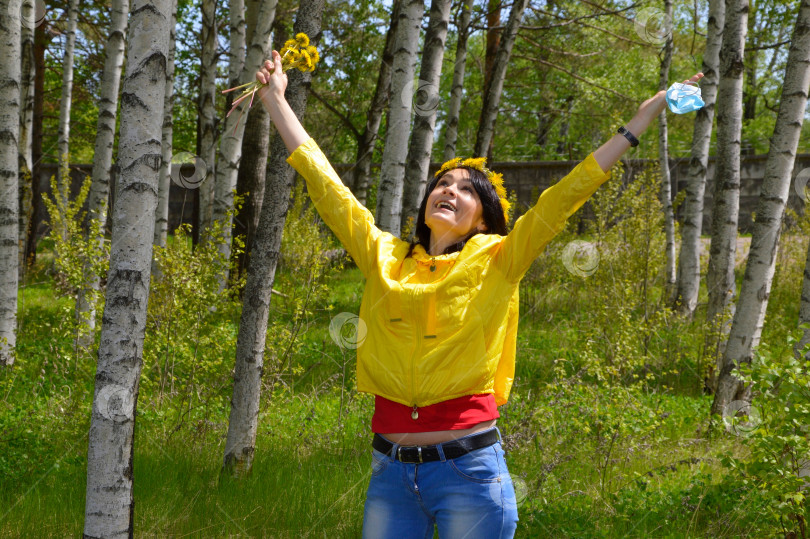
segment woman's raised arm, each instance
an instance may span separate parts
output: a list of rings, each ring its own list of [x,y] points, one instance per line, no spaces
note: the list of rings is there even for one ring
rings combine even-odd
[[[666,107],[666,90],[661,90],[652,97],[641,104],[635,116],[624,127],[638,138]],[[594,157],[602,169],[606,171],[613,167],[624,153],[631,147],[629,140],[624,135],[616,134],[593,153]],[[703,73],[698,73],[685,82],[697,82],[703,77]]]
[[[261,88],[258,92],[259,96],[268,112],[288,150],[291,153],[307,140],[309,136],[284,97],[288,79],[286,73],[282,72],[281,57],[277,51],[272,50],[272,60],[266,60],[262,68],[256,75],[257,80],[267,85]]]
[[[286,159],[306,180],[308,193],[322,219],[335,234],[364,275],[369,275],[376,263],[376,250],[378,239],[385,233],[375,226],[372,213],[361,204],[344,184],[314,140],[309,136],[284,97],[288,76],[283,73],[280,54],[274,50],[272,64],[268,59],[255,78],[266,85],[259,90],[259,96],[291,155]],[[391,242],[397,240],[389,234]]]
[[[603,182],[609,180],[609,170],[632,144],[624,135],[616,134],[576,166],[574,170],[557,183],[544,190],[533,207],[517,220],[512,230],[502,242],[499,250],[493,259],[493,264],[511,282],[518,282],[544,248],[563,228],[567,219],[581,207]],[[665,91],[661,91],[641,104],[636,115],[624,126],[633,136],[640,136],[666,107]],[[699,73],[688,80],[696,83],[704,74]]]

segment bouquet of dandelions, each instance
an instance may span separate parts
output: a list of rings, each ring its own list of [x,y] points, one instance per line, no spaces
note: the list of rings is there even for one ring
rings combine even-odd
[[[279,53],[281,57],[282,73],[295,68],[303,72],[312,72],[319,60],[319,54],[315,46],[310,45],[309,37],[304,33],[297,33],[294,39],[287,40]],[[244,89],[238,98],[234,100],[231,108],[225,117],[229,117],[239,105],[249,97],[248,110],[252,107],[254,97],[258,90],[266,85],[257,80],[222,91],[223,94],[237,90]],[[234,134],[244,111],[243,108],[234,128]]]

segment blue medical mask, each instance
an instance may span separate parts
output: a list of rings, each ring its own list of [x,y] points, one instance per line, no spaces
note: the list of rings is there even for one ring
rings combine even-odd
[[[669,107],[672,112],[678,114],[685,114],[702,108],[705,104],[701,97],[701,91],[696,83],[687,84],[681,83],[674,83],[667,91],[666,96],[666,100]]]

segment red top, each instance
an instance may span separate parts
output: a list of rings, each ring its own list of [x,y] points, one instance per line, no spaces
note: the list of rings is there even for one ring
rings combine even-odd
[[[423,407],[417,408],[418,418],[413,420],[412,415],[414,411],[413,407],[397,403],[379,396],[375,400],[375,410],[372,420],[372,431],[379,434],[409,432],[407,433],[463,429],[471,427],[481,422],[500,418],[495,402],[494,393],[464,396]]]

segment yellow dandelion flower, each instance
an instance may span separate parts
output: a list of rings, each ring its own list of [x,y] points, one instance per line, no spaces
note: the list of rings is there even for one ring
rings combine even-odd
[[[301,50],[300,53],[298,62],[296,63],[296,67],[303,72],[309,72],[314,71],[314,64],[309,54],[306,50]]]
[[[310,45],[310,46],[307,47],[307,51],[312,59],[313,65],[318,63],[319,59],[319,54],[316,48],[316,47]]]
[[[286,48],[293,50],[298,48],[298,42],[294,39],[290,39],[285,41],[284,46]]]
[[[460,157],[456,157],[444,163],[440,168],[435,174],[435,177],[437,177],[442,173],[453,168],[457,167],[462,158]]]
[[[486,157],[480,157],[478,158],[470,158],[464,161],[463,164],[479,170],[481,170],[485,167],[486,163]]]
[[[510,221],[511,217],[510,212],[511,208],[511,204],[505,198],[501,198],[500,203],[501,201],[501,206],[505,215],[507,223]]]
[[[295,37],[295,41],[296,41],[299,47],[304,48],[308,47],[310,42],[309,37],[304,33],[298,33]]]
[[[286,55],[282,60],[283,71],[288,71],[288,70],[296,67],[298,62],[300,58],[300,54],[298,50],[294,49],[290,49]]]

